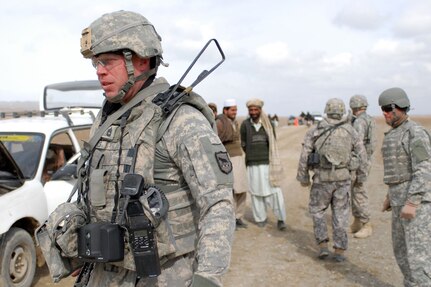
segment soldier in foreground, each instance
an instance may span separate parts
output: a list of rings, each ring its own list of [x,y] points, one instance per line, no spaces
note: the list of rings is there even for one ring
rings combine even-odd
[[[410,108],[410,102],[405,91],[399,88],[390,88],[381,93],[378,100],[387,124],[392,128],[385,134],[382,149],[384,168],[384,181],[388,186],[388,192],[383,204],[383,211],[392,211],[392,240],[395,257],[404,277],[404,286],[431,286],[431,158],[431,152],[430,135],[423,127],[409,119],[407,113]]]
[[[221,286],[221,277],[228,269],[234,225],[234,215],[232,193],[232,167],[225,149],[214,130],[214,117],[204,100],[194,92],[183,99],[193,99],[193,102],[184,102],[168,114],[161,109],[159,100],[170,87],[164,78],[155,78],[158,67],[162,62],[161,39],[152,24],[140,14],[126,11],[118,11],[101,16],[82,32],[81,52],[85,58],[90,59],[95,69],[106,99],[92,129],[93,138],[100,135],[96,145],[84,157],[89,159],[79,172],[81,184],[79,192],[83,197],[91,224],[84,226],[88,236],[96,234],[99,226],[107,226],[112,229],[116,226],[123,227],[125,213],[127,216],[125,234],[117,241],[125,247],[111,246],[109,250],[124,248],[124,258],[102,261],[96,257],[91,259],[91,244],[86,246],[88,253],[79,255],[83,260],[94,261],[81,270],[80,283],[88,281],[87,286],[208,286]],[[134,218],[150,220],[152,228],[133,230],[130,226],[140,226],[145,222]],[[156,208],[161,212],[166,206],[166,196],[169,208],[166,215],[161,217]],[[146,188],[139,200],[132,200],[141,188]],[[157,244],[143,253],[141,249],[150,244]],[[145,276],[143,269],[157,270]],[[150,261],[145,261],[148,254],[155,250]],[[149,234],[157,234],[152,239]]]
[[[355,238],[366,238],[372,235],[372,227],[370,221],[370,213],[368,192],[365,187],[365,182],[357,182],[357,172],[352,170],[352,190],[351,195],[352,209],[352,213],[354,217],[354,221],[351,226],[351,230]],[[371,166],[371,159],[376,146],[375,133],[375,123],[374,119],[366,113],[368,104],[367,99],[361,95],[355,95],[350,98],[350,107],[353,113],[352,124],[359,136],[363,141],[367,153],[368,165],[370,169]],[[366,174],[361,176],[368,178],[369,170],[368,169]]]
[[[312,217],[316,242],[319,247],[318,258],[324,259],[330,255],[328,247],[329,239],[325,215],[327,208],[332,207],[332,220],[334,248],[334,259],[339,263],[346,259],[344,254],[348,247],[347,226],[349,221],[351,180],[350,172],[356,169],[358,173],[357,182],[364,182],[367,168],[367,158],[365,149],[361,140],[348,119],[344,103],[341,99],[334,98],[327,101],[325,109],[326,117],[315,126],[309,129],[305,135],[297,173],[297,180],[305,187],[310,186],[310,171],[314,172],[310,194],[309,211]]]

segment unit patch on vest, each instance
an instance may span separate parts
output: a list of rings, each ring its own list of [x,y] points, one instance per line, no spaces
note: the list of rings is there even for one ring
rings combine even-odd
[[[227,174],[231,173],[233,168],[232,164],[230,160],[227,152],[216,152],[215,155],[218,165],[220,169],[223,173]]]

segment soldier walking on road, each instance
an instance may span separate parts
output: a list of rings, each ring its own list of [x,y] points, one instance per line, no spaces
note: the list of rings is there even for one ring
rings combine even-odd
[[[352,188],[351,193],[352,213],[354,217],[354,221],[351,226],[351,230],[355,238],[366,238],[372,235],[372,227],[370,221],[370,215],[368,191],[365,187],[365,182],[358,182],[357,177],[361,171],[352,171]],[[368,103],[366,97],[359,95],[355,95],[350,98],[350,107],[353,113],[352,124],[359,136],[363,141],[367,154],[369,168],[371,167],[371,159],[376,146],[375,133],[375,123],[374,119],[366,113]],[[368,179],[369,169],[364,176]]]
[[[386,123],[392,127],[389,131],[385,133],[382,149],[384,168],[384,181],[388,186],[388,192],[383,204],[383,211],[392,210],[392,240],[395,257],[404,277],[404,286],[415,286],[419,287],[431,286],[431,151],[430,134],[423,127],[409,119],[407,113],[410,107],[410,102],[405,91],[399,88],[391,88],[382,92],[379,97],[379,101]]]
[[[364,182],[367,168],[367,158],[364,146],[357,133],[353,128],[347,116],[345,116],[346,111],[344,103],[341,99],[334,98],[327,101],[325,109],[326,117],[306,133],[298,167],[297,180],[304,186],[310,186],[310,169],[314,172],[310,194],[309,211],[313,219],[314,233],[316,241],[320,248],[318,256],[321,260],[330,255],[328,247],[329,238],[325,216],[326,209],[331,205],[332,213],[332,221],[334,248],[334,258],[338,263],[345,260],[344,253],[348,246],[347,228],[349,219],[351,180],[350,171],[358,170],[357,182]]]
[[[237,111],[236,99],[228,99],[224,101],[223,113],[217,116],[216,121],[218,133],[220,139],[224,145],[230,157],[233,167],[234,182],[233,193],[235,204],[236,228],[246,228],[247,224],[244,222],[243,217],[245,212],[247,191],[249,191],[244,155],[241,146],[239,125],[236,119]]]

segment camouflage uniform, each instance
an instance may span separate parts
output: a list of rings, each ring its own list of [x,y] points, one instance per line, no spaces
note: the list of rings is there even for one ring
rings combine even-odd
[[[353,118],[353,127],[358,132],[359,138],[363,139],[364,145],[367,153],[368,165],[371,168],[371,163],[372,155],[374,151],[376,143],[375,138],[375,120],[364,111],[357,117]],[[356,181],[357,172],[353,175],[352,190],[352,213],[354,217],[359,218],[362,223],[367,223],[370,219],[370,215],[368,193],[364,185],[366,183]],[[364,176],[368,177],[369,168]]]
[[[329,238],[326,223],[325,212],[330,205],[332,209],[332,220],[334,249],[346,250],[348,246],[348,241],[346,229],[348,223],[350,207],[349,197],[351,185],[350,170],[357,169],[364,175],[367,167],[366,158],[366,151],[360,138],[347,119],[336,119],[325,117],[317,126],[313,126],[306,134],[304,140],[299,162],[297,174],[297,180],[303,184],[308,184],[310,180],[308,160],[310,154],[314,151],[318,152],[320,156],[320,162],[319,166],[312,169],[314,173],[310,194],[309,211],[313,219],[314,233],[317,244],[328,242]],[[363,181],[365,177],[358,177],[358,181]]]
[[[127,11],[119,11],[103,15],[82,32],[81,51],[85,58],[92,59],[94,67],[98,69],[110,64],[97,56],[106,53],[123,54],[124,66],[120,75],[124,77],[126,70],[128,79],[115,96],[111,95],[98,116],[92,130],[93,135],[113,112],[123,106],[125,97],[137,81],[145,80],[141,90],[132,96],[132,101],[142,96],[143,101],[133,106],[106,130],[89,158],[85,173],[79,172],[84,189],[84,200],[89,205],[91,222],[120,222],[120,212],[114,217],[113,212],[126,173],[135,173],[143,176],[146,183],[154,184],[164,192],[169,203],[168,215],[159,224],[154,222],[157,244],[162,273],[158,277],[137,279],[134,261],[126,231],[124,260],[110,263],[97,263],[91,273],[88,286],[184,286],[221,286],[220,276],[228,269],[235,220],[233,207],[232,188],[233,181],[232,168],[226,150],[214,130],[214,117],[206,102],[199,96],[192,92],[182,98],[185,102],[166,115],[160,106],[152,101],[156,95],[170,87],[164,78],[154,79],[158,66],[162,61],[161,39],[150,22],[140,14]],[[137,73],[132,60],[135,55],[150,61],[148,70]],[[124,199],[120,197],[118,207],[122,206]]]
[[[429,134],[424,128],[412,121],[408,120],[397,127],[390,130],[385,134],[382,149],[384,164],[384,181],[389,187],[388,194],[392,211],[392,237],[394,254],[398,264],[404,276],[404,286],[431,286],[431,169],[431,147]],[[401,210],[407,201],[419,205],[416,209],[416,216],[410,220],[400,218]]]

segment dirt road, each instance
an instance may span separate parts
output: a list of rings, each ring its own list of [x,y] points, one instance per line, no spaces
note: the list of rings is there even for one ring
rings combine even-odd
[[[316,258],[317,251],[312,230],[312,221],[308,213],[308,189],[301,187],[295,179],[301,144],[307,127],[303,126],[298,127],[288,126],[278,127],[279,144],[282,158],[285,163],[285,179],[282,185],[287,211],[287,230],[283,232],[276,230],[276,220],[271,212],[269,212],[269,224],[264,228],[257,227],[253,222],[250,203],[247,210],[246,219],[249,223],[248,228],[236,231],[235,235],[230,269],[224,278],[224,286],[247,287],[277,286],[314,287],[327,287],[332,286],[349,287],[370,286],[383,287],[402,286],[402,276],[395,261],[392,250],[390,224],[390,213],[381,213],[380,208],[386,193],[386,188],[382,181],[383,169],[380,149],[383,132],[388,129],[382,119],[378,119],[377,132],[379,136],[379,148],[374,157],[370,176],[367,185],[370,194],[372,222],[374,229],[374,234],[369,239],[355,239],[349,233],[349,248],[346,255],[348,259],[345,263],[336,263],[330,259],[323,261]],[[73,280],[64,280],[59,284],[51,284],[46,267],[38,270],[34,286],[40,287],[55,286],[73,286]],[[414,119],[431,129],[431,118],[420,117]],[[328,211],[328,222],[330,222],[330,211]]]

